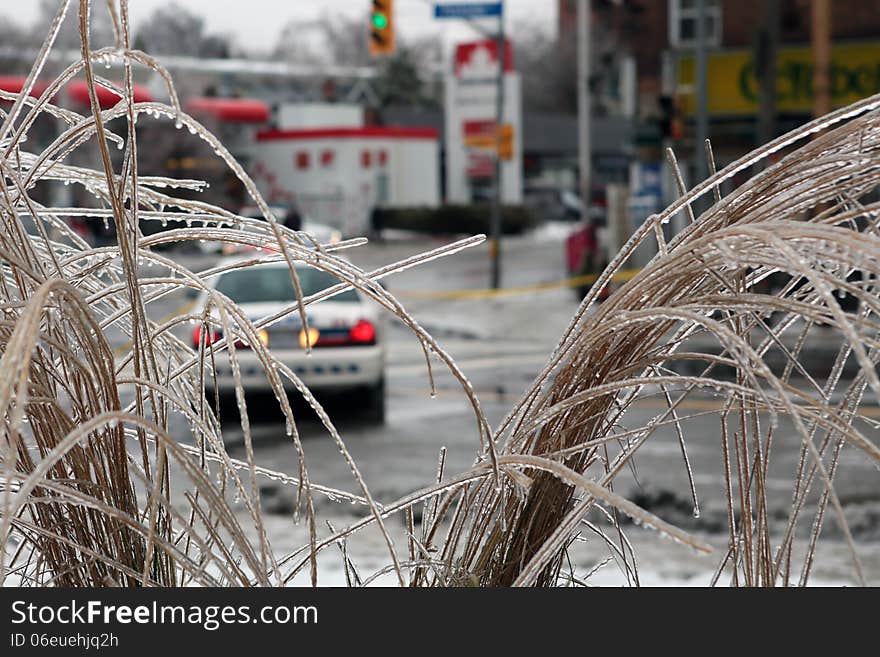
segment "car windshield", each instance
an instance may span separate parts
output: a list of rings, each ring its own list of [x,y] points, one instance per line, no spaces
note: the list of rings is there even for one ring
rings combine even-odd
[[[276,267],[258,267],[232,271],[221,275],[215,289],[237,303],[289,302],[296,300],[295,291],[288,268]],[[304,296],[310,296],[341,282],[337,277],[318,269],[297,267],[297,272]],[[350,289],[329,298],[333,301],[348,302],[358,302],[359,298],[356,290]]]

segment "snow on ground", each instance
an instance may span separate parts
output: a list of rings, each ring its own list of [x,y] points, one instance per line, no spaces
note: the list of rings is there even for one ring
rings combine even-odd
[[[716,534],[700,535],[701,539],[713,546],[714,554],[702,555],[662,537],[652,530],[630,527],[625,533],[634,547],[637,560],[640,586],[661,587],[703,587],[709,585],[727,545],[727,536]],[[849,551],[845,543],[838,540],[824,540],[819,543],[812,573],[808,583],[815,587],[858,586]],[[367,578],[391,563],[387,547],[380,533],[374,528],[369,528],[350,537],[346,547],[349,559],[353,562],[361,578]],[[303,522],[295,526],[290,517],[270,516],[267,522],[267,531],[278,540],[274,545],[277,554],[281,555],[308,542],[307,529]],[[583,577],[610,557],[608,548],[598,539],[574,542],[570,554],[576,577]],[[340,548],[333,546],[318,555],[318,586],[341,587],[347,586]],[[868,585],[880,586],[880,544],[873,542],[859,543],[859,555]],[[589,576],[585,583],[595,586],[630,586],[623,569],[613,558]],[[404,559],[407,552],[404,529],[399,519],[393,517],[387,523],[400,559]],[[397,586],[397,575],[391,571],[376,577],[371,586]],[[293,586],[310,586],[310,575],[307,565],[292,582]],[[337,530],[354,521],[354,516],[342,516],[332,523]],[[806,545],[802,539],[795,542],[795,564]],[[730,586],[730,576],[719,578],[718,586]],[[799,571],[791,575],[796,584]],[[328,535],[325,527],[320,536]]]
[[[540,225],[528,234],[531,239],[536,242],[562,242],[572,233],[580,229],[582,225],[578,222],[564,221],[549,221]]]

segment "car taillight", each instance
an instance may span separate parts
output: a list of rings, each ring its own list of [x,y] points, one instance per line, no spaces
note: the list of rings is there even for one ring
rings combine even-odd
[[[375,327],[372,323],[365,319],[361,319],[349,330],[349,339],[352,343],[361,344],[371,344],[375,343],[376,332]]]
[[[209,328],[204,341],[206,347],[219,340],[222,334],[219,330]],[[203,325],[199,324],[194,330],[193,335],[193,345],[195,349],[199,349],[202,335]]]
[[[269,335],[267,330],[263,329],[259,329],[257,332],[260,341],[263,345],[268,347],[269,343]],[[240,340],[235,340],[234,346],[239,349],[246,349],[250,348],[250,345]]]
[[[205,345],[206,347],[220,340],[223,336],[222,330],[214,329],[210,329],[205,337]],[[202,335],[203,325],[199,324],[194,330],[192,340],[194,349],[198,349],[200,345],[200,340]],[[269,343],[269,334],[265,329],[261,329],[257,332],[261,343],[266,347]],[[236,340],[234,344],[237,349],[247,349],[251,346],[240,340]]]
[[[299,345],[303,348],[315,346],[319,344],[321,340],[319,330],[313,327],[309,327],[308,332],[304,329],[299,332]]]

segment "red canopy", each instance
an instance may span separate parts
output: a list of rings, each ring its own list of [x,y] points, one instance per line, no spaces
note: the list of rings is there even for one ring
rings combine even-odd
[[[190,100],[186,103],[186,111],[191,114],[206,114],[214,117],[222,121],[248,123],[265,123],[270,118],[270,109],[267,104],[259,100],[244,98],[230,98],[198,97]]]
[[[70,99],[76,102],[88,105],[90,101],[87,83],[83,80],[74,80],[68,86],[68,91]],[[112,107],[118,103],[121,98],[117,93],[96,83],[96,89],[99,105],[104,109]],[[133,94],[135,102],[148,102],[153,100],[152,94],[145,86],[137,84],[133,84]]]
[[[23,76],[0,76],[0,90],[16,94],[20,93],[24,85],[26,78]],[[39,97],[48,86],[45,82],[37,81],[32,88],[29,95],[33,97]]]

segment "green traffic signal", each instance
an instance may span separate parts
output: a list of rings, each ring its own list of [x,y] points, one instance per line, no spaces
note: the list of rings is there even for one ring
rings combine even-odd
[[[394,0],[372,0],[372,10],[368,13],[369,29],[368,49],[371,55],[375,57],[392,54],[395,49],[395,37]]]

